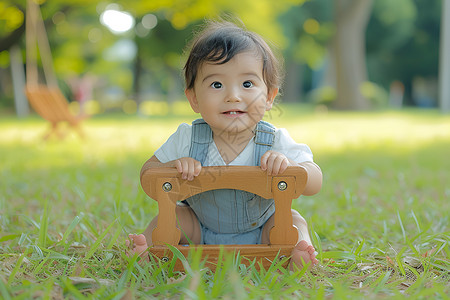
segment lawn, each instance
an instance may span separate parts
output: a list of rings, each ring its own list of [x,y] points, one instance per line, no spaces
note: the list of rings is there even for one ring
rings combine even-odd
[[[215,273],[205,269],[195,256],[188,258],[190,267],[187,273],[172,272],[170,265],[140,264],[124,255],[126,234],[142,231],[157,211],[156,202],[148,198],[139,186],[139,172],[142,165],[176,128],[180,121],[190,122],[196,115],[186,115],[146,118],[117,115],[95,116],[82,124],[88,138],[82,140],[72,134],[62,141],[40,139],[48,125],[37,117],[22,119],[0,115],[0,299],[55,298],[82,298],[123,299],[159,297],[164,298],[193,298],[206,299],[219,297],[235,299],[274,298],[340,298],[371,299],[399,297],[447,299],[450,292],[450,228],[450,116],[431,110],[384,111],[367,113],[318,112],[304,106],[278,105],[266,119],[279,127],[286,127],[296,141],[309,144],[324,175],[324,183],[321,193],[311,197],[301,197],[293,204],[309,222],[320,264],[309,271],[290,272],[285,270],[258,271],[253,267],[247,268],[229,256]]]

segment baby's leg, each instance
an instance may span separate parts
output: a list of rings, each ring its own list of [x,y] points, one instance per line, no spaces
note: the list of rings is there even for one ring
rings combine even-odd
[[[175,225],[181,230],[180,239],[180,244],[185,244],[189,243],[198,244],[201,242],[201,233],[200,224],[195,214],[191,208],[187,205],[182,203],[178,203],[176,207],[177,224]],[[151,246],[152,244],[152,231],[156,228],[157,224],[158,216],[156,216],[151,222],[147,228],[143,233],[146,238],[148,245]]]
[[[189,243],[198,244],[201,242],[201,231],[199,222],[195,214],[190,207],[184,204],[178,203],[176,209],[177,223],[177,227],[181,230],[180,239],[180,244],[185,244]],[[127,246],[130,248],[131,254],[137,253],[140,254],[146,250],[149,247],[153,245],[152,240],[152,232],[157,226],[158,215],[151,222],[143,234],[137,235],[129,235],[129,237],[132,241],[132,243],[127,242]]]
[[[309,264],[313,265],[319,263],[315,257],[315,250],[312,244],[308,230],[308,226],[304,218],[295,210],[292,210],[293,224],[298,230],[299,236],[298,241],[291,254],[290,270],[294,270],[294,266],[301,269],[304,265]],[[266,223],[263,229],[262,238],[262,244],[270,244],[270,231],[274,225],[274,216],[272,216]]]
[[[299,231],[299,239],[297,244],[294,248],[292,252],[291,260],[290,265],[291,270],[295,270],[295,266],[300,269],[306,264],[314,265],[318,263],[315,253],[315,249],[312,245],[311,239],[309,234],[307,222],[296,210],[292,210],[293,223]]]

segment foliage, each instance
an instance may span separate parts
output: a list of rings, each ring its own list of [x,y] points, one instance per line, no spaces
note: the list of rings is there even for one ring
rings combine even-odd
[[[8,34],[20,27],[24,21],[25,17],[23,7],[19,7],[15,6],[10,3],[6,2],[0,2],[0,22],[1,26],[0,35],[1,36]]]
[[[311,298],[367,298],[372,299],[409,296],[414,299],[432,298],[445,299],[450,291],[449,278],[450,256],[448,227],[450,166],[448,158],[450,118],[433,111],[412,111],[365,113],[323,113],[304,106],[283,106],[277,105],[266,118],[279,127],[286,127],[295,140],[309,144],[324,174],[324,187],[317,196],[299,198],[294,205],[308,221],[321,264],[311,270],[290,273],[285,270],[266,272],[244,267],[230,257],[225,257],[223,265],[216,273],[209,272],[195,256],[188,258],[190,269],[186,274],[173,273],[169,264],[139,264],[136,257],[126,257],[124,241],[128,233],[142,231],[156,212],[156,203],[147,198],[139,186],[139,170],[143,163],[181,122],[189,122],[195,115],[182,115],[141,119],[119,116],[100,116],[82,123],[89,136],[85,141],[71,135],[65,140],[43,142],[40,137],[47,125],[43,120],[34,118],[19,120],[2,115],[0,122],[0,255],[0,291],[2,299],[21,298],[119,298],[123,297],[200,298],[228,297],[237,299],[306,297]]]
[[[70,100],[74,100],[73,92],[69,88],[76,79],[91,78],[95,88],[94,99],[107,101],[126,100],[132,98],[139,102],[150,99],[174,100],[184,91],[180,79],[180,69],[185,46],[204,19],[230,15],[240,18],[250,30],[258,32],[283,51],[290,80],[286,82],[286,90],[293,90],[299,93],[285,96],[287,100],[302,101],[300,91],[307,92],[329,81],[324,77],[329,51],[329,44],[335,32],[335,18],[332,5],[327,0],[282,0],[273,5],[273,1],[229,0],[212,1],[198,0],[154,0],[150,1],[128,0],[113,1],[118,8],[130,12],[135,19],[137,28],[126,33],[115,35],[99,22],[99,16],[111,3],[100,1],[78,0],[39,0],[52,48],[55,69],[62,87]],[[406,103],[412,104],[412,86],[415,77],[422,77],[432,82],[437,76],[441,1],[414,0],[378,0],[374,2],[373,11],[366,34],[367,63],[369,76],[368,80],[387,90],[394,80],[402,82],[405,87]],[[2,105],[12,106],[13,93],[10,82],[9,59],[9,48],[13,43],[25,49],[24,27],[26,0],[1,0],[0,5],[0,87]],[[158,23],[155,28],[139,33],[143,18],[150,13],[157,17]],[[134,54],[125,59],[120,55],[123,43],[129,45]],[[296,73],[291,72],[294,65]]]
[[[374,5],[374,13],[368,26],[367,37],[368,67],[371,79],[387,88],[395,80],[400,80],[406,85],[406,99],[410,99],[409,104],[412,98],[411,91],[414,78],[419,77],[436,79],[438,73],[440,21],[441,17],[441,1],[435,1],[431,2],[424,0],[381,1],[377,0]]]
[[[303,6],[294,6],[280,16],[279,21],[283,27],[283,33],[291,42],[288,47],[284,52],[286,57],[292,57],[297,61],[305,64],[310,68],[314,70],[321,68],[324,62],[327,46],[331,38],[334,34],[334,24],[332,21],[332,7],[326,1],[307,1]]]
[[[238,17],[248,28],[261,34],[281,47],[286,47],[287,42],[281,32],[281,28],[277,22],[277,17],[292,6],[296,5],[300,5],[306,0],[287,0],[277,1],[277,5],[274,6],[272,1],[266,0],[259,1],[243,0],[223,0],[217,1],[195,0],[188,1],[178,0],[159,0],[157,1],[127,1],[123,3],[124,7],[130,7],[137,15],[141,12],[156,12],[161,11],[164,17],[168,19],[175,29],[182,29],[191,23],[195,23],[206,18],[217,18],[229,14]]]

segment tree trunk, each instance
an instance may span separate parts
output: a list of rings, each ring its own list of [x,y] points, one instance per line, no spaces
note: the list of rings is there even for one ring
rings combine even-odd
[[[288,60],[286,66],[286,77],[282,95],[283,102],[297,102],[295,103],[301,102],[302,98],[302,66],[297,63],[293,60]]]
[[[439,89],[440,107],[442,112],[449,113],[450,111],[450,0],[443,0],[442,5],[441,31],[440,52],[439,75]]]
[[[136,101],[138,108],[142,101],[141,81],[142,79],[142,57],[141,59],[142,52],[139,43],[136,43],[137,47],[137,51],[134,64],[133,88],[132,95],[133,93],[133,98]]]
[[[336,32],[332,48],[335,52],[331,55],[334,59],[336,82],[337,99],[333,103],[334,108],[345,110],[364,110],[370,108],[370,103],[362,94],[360,88],[362,83],[367,80],[367,71],[365,59],[365,34],[372,7],[373,0],[335,0]]]
[[[22,56],[21,51],[18,45],[13,45],[10,49],[10,63],[12,79],[13,86],[14,92],[14,98],[16,113],[18,117],[26,117],[29,113],[29,106],[24,92],[25,88],[25,77],[23,60]]]

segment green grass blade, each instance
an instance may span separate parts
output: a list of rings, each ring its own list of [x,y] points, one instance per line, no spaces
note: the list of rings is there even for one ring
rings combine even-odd
[[[115,224],[116,222],[117,221],[113,221],[104,231],[98,238],[95,242],[91,247],[87,254],[86,253],[85,259],[89,259],[95,252],[99,247],[101,243],[107,234]]]
[[[354,261],[356,258],[354,254],[347,251],[325,251],[327,252],[323,252],[322,255],[323,258],[327,258],[335,260],[350,260]]]
[[[359,245],[358,246],[354,252],[354,253],[357,257],[360,253],[362,249],[365,242],[365,239],[362,239],[362,241],[358,241]]]
[[[121,228],[117,228],[113,235],[112,236],[109,243],[108,244],[106,248],[107,249],[109,250],[112,249],[113,246],[118,244],[118,238],[121,232]]]
[[[314,231],[312,225],[311,226],[311,236],[313,244],[315,248],[318,253],[318,255],[317,259],[321,262],[323,263],[323,258],[324,260],[322,246],[319,235],[318,235],[316,231]]]
[[[407,237],[406,239],[406,243],[408,246],[417,257],[420,258],[421,256],[417,249],[416,248]]]
[[[74,296],[74,299],[88,299],[75,287],[77,286],[74,286],[69,278],[66,277],[61,279],[61,282],[63,286],[67,291],[67,293],[65,293],[65,297],[72,298],[67,296],[71,296],[70,295]]]
[[[379,291],[385,287],[385,285],[389,279],[391,275],[391,271],[389,269],[384,276],[380,276],[373,284],[374,288],[375,286],[373,294],[375,294]]]
[[[34,273],[35,275],[39,273],[47,261],[48,261],[51,254],[50,251],[47,255],[39,264],[33,271],[33,275]]]
[[[406,243],[406,232],[404,227],[403,224],[399,211],[397,211],[398,221],[399,219],[399,224],[401,228],[404,240]]]
[[[63,236],[62,240],[58,243],[64,245],[65,245],[67,239],[70,234],[75,228],[79,223],[84,216],[84,212],[80,212],[80,214],[74,218],[69,226],[64,233]]]
[[[45,203],[45,205],[43,213],[41,217],[41,220],[39,228],[38,244],[37,245],[42,248],[46,248],[48,231],[48,199]]]
[[[404,269],[402,260],[400,255],[396,255],[395,257],[396,263],[397,261],[397,266],[400,270],[401,273],[404,277],[406,274],[405,269]]]
[[[24,233],[22,233],[19,239],[18,244],[20,246],[22,246],[25,241],[26,240],[28,239],[28,235]]]
[[[20,234],[8,234],[10,235],[5,235],[0,238],[0,242],[4,242],[7,241],[12,240],[22,235]]]
[[[29,246],[33,249],[34,249],[34,251],[38,257],[40,259],[44,259],[44,255],[42,250],[39,246],[33,245]]]
[[[2,278],[0,276],[0,294],[4,300],[8,300],[12,299],[11,296],[11,295],[8,290],[8,288],[4,283]]]
[[[25,252],[21,255],[17,261],[15,266],[13,270],[12,270],[8,280],[8,285],[10,286],[20,268],[25,257],[29,255],[31,251],[31,248],[26,248]]]
[[[413,210],[411,210],[411,213],[413,218],[415,222],[419,233],[423,232],[421,231],[421,227],[417,218]]]
[[[185,256],[175,247],[169,244],[166,244],[166,245],[172,252],[175,258],[179,259],[181,261],[186,272],[192,274],[192,269],[187,260]]]

